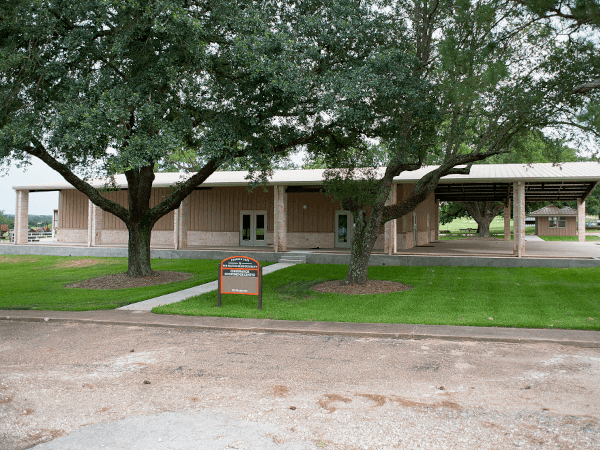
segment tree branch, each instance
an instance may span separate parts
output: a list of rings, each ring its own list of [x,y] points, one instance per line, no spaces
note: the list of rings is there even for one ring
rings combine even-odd
[[[113,214],[118,217],[126,223],[131,219],[127,209],[115,202],[105,198],[100,194],[98,190],[74,174],[66,165],[59,162],[52,157],[38,139],[32,136],[32,146],[25,149],[27,153],[40,159],[53,169],[63,176],[63,178],[77,189],[83,193],[96,205],[102,209]]]

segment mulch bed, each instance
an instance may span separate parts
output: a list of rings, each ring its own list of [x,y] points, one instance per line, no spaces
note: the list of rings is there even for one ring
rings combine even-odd
[[[72,288],[95,289],[120,289],[144,287],[183,281],[190,278],[194,275],[190,273],[167,271],[154,271],[151,275],[146,277],[132,278],[128,277],[126,273],[116,274],[93,278],[66,285],[65,287]]]
[[[333,281],[329,281],[314,285],[310,288],[318,292],[325,293],[333,293],[354,295],[377,294],[384,294],[412,289],[412,287],[398,282],[379,280],[368,280],[365,285],[351,284],[344,284],[344,282],[340,280]]]

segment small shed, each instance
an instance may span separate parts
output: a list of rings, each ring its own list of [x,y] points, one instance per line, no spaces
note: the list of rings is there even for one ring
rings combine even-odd
[[[577,236],[577,210],[569,207],[559,208],[552,204],[531,213],[530,216],[535,218],[535,234],[539,236]]]

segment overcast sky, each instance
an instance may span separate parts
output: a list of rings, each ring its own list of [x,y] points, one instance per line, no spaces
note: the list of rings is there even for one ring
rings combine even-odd
[[[33,164],[26,169],[18,169],[12,166],[7,176],[0,176],[0,210],[7,214],[14,214],[16,206],[16,194],[12,187],[36,184],[50,183],[64,180],[58,173],[51,169],[39,159],[34,158]],[[58,208],[58,192],[49,192],[47,193],[30,193],[29,206],[29,213],[36,215],[52,215],[53,210]]]

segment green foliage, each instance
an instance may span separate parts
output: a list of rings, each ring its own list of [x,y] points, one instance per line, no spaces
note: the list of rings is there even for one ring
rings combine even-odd
[[[371,204],[378,194],[381,175],[379,168],[386,161],[385,149],[380,146],[375,146],[365,144],[359,147],[351,148],[349,151],[323,155],[325,169],[323,177],[325,192],[338,201],[344,210],[350,211],[355,215],[367,205]]]
[[[34,215],[30,214],[28,217],[28,223],[29,227],[50,227],[52,224],[52,216],[50,215]]]
[[[535,130],[519,136],[512,142],[508,152],[492,157],[481,163],[502,164],[520,164],[543,163],[557,163],[583,161],[583,158],[578,154],[577,150],[565,144],[563,140],[544,135],[541,131]]]
[[[439,219],[440,225],[444,225],[450,223],[454,220],[458,218],[470,217],[468,213],[464,207],[460,202],[445,202],[440,204],[439,215]]]
[[[41,2],[16,0],[0,3],[0,165],[27,164],[32,155],[39,157],[98,206],[122,219],[129,229],[130,247],[140,249],[137,255],[130,255],[130,275],[149,275],[149,236],[153,225],[161,217],[178,207],[182,200],[218,168],[247,168],[263,177],[291,150],[318,141],[329,148],[356,141],[358,136],[374,133],[393,137],[398,131],[398,115],[407,108],[424,124],[432,111],[428,83],[415,73],[417,61],[408,50],[405,26],[393,21],[387,9],[356,0],[331,2],[311,1],[235,0],[215,3],[202,0],[166,0],[127,2],[45,0]],[[182,181],[158,205],[148,206],[154,171],[162,165],[185,163],[195,174]],[[130,201],[127,208],[107,199],[85,181],[87,176],[126,174]]]
[[[406,52],[417,60],[411,71],[430,87],[425,92],[407,84],[406,94],[397,89],[389,99],[376,97],[368,104],[375,113],[380,112],[379,105],[396,108],[390,119],[383,117],[366,132],[359,130],[330,135],[326,140],[316,140],[308,148],[317,164],[324,164],[331,169],[336,167],[331,163],[342,160],[349,171],[327,172],[328,189],[340,200],[349,199],[344,206],[360,213],[352,248],[352,261],[347,282],[364,282],[367,262],[381,225],[387,221],[406,215],[431,194],[442,176],[468,172],[470,164],[510,151],[515,139],[527,135],[533,130],[563,123],[580,112],[587,101],[571,94],[572,88],[593,65],[586,52],[590,49],[585,42],[566,42],[559,38],[560,31],[539,23],[536,15],[513,2],[446,0],[430,2],[411,0],[394,4],[395,24],[403,23],[407,30]],[[417,182],[411,194],[396,205],[385,205],[394,178],[404,172],[421,168],[426,163],[440,166],[429,171]],[[360,158],[356,155],[374,138],[386,148],[382,160],[373,161],[370,171],[358,171]],[[526,148],[521,151],[534,154],[539,148]],[[346,151],[346,160],[336,155]],[[378,166],[385,167],[378,173],[373,169]],[[360,281],[353,273],[361,273]]]
[[[586,200],[586,213],[595,215],[600,217],[600,190],[597,185],[596,187],[591,193]]]
[[[600,26],[600,2],[597,0],[519,0],[519,2],[527,6],[530,10],[543,17],[557,17],[562,18],[570,22],[573,27],[589,26],[596,27]]]
[[[13,229],[14,227],[14,214],[13,216],[9,215],[4,215],[4,212],[0,210],[0,224],[8,224],[10,229]]]

